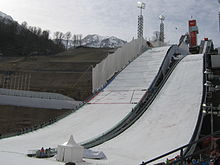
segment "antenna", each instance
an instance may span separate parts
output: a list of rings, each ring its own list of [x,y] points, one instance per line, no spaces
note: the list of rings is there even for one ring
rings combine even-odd
[[[138,17],[138,38],[142,38],[143,36],[143,22],[144,20],[143,19],[142,10],[145,9],[145,3],[141,2],[137,2],[137,7],[140,8],[140,15]]]

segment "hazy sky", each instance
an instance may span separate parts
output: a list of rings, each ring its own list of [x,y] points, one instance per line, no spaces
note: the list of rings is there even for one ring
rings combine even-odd
[[[138,0],[0,0],[0,11],[12,16],[14,20],[20,22],[27,21],[28,25],[41,27],[43,29],[49,29],[52,35],[54,31],[60,31],[64,32],[71,31],[72,33],[85,35],[90,34],[97,34],[110,36],[114,35],[128,41],[137,36],[137,17],[139,12],[136,6]],[[199,35],[199,39],[206,37],[208,37],[214,40],[216,46],[220,46],[220,33],[218,30],[218,14],[219,6],[217,0],[143,0],[146,4],[146,8],[144,11],[144,37],[152,37],[154,31],[158,31],[160,22],[158,16],[162,14],[166,17],[165,24],[165,33],[166,41],[170,41],[172,43],[177,43],[181,35],[188,31],[188,25],[187,21],[192,17],[197,19],[200,33]]]

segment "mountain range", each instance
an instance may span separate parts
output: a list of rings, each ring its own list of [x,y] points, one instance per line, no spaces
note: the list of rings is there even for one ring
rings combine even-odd
[[[101,48],[115,48],[120,47],[126,43],[126,41],[125,41],[113,36],[110,37],[106,36],[101,36],[97,34],[92,34],[94,35],[88,35],[84,38],[82,40],[82,46],[90,47]]]
[[[120,47],[126,43],[127,42],[123,40],[113,36],[109,37],[110,36],[103,36],[96,34],[91,34],[82,39],[81,44],[81,45],[86,47],[103,48],[115,48]],[[12,22],[14,21],[12,17],[0,11],[0,20],[4,21],[5,23]],[[72,44],[70,44],[74,42],[72,41],[70,41],[68,45],[68,48],[71,47]],[[64,39],[62,43],[65,45],[66,48],[66,42]]]
[[[95,48],[116,48],[120,47],[126,43],[128,43],[127,42],[116,37],[112,36],[111,37],[98,35],[99,34],[91,34],[85,37],[81,40],[82,41],[78,40],[74,42],[73,40],[69,40],[67,43],[67,40],[63,39],[62,42],[65,48],[74,48],[79,46]],[[67,45],[68,42],[68,47]]]

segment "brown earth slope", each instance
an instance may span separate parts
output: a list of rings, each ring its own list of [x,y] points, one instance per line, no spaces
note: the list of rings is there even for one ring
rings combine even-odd
[[[83,48],[80,48],[69,51],[53,56],[41,56],[19,57],[12,57],[8,58],[0,59],[0,88],[19,89],[35,91],[40,91],[60,93],[71,97],[77,100],[84,100],[91,95],[92,87],[92,66],[94,66],[106,57],[111,49]],[[28,86],[29,80],[30,82]]]
[[[91,95],[92,85],[92,70],[91,68],[105,58],[112,49],[81,48],[79,48],[52,56],[40,56],[0,58],[0,88],[19,89],[37,91],[43,91],[60,93],[71,97],[77,100],[83,100]],[[60,116],[67,112],[71,110],[62,110],[44,109],[32,108],[9,106],[0,106],[0,135],[17,132],[43,123]],[[28,85],[28,81],[30,78],[30,85]]]

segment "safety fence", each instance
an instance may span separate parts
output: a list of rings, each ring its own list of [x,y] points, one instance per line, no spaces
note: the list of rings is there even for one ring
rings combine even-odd
[[[209,147],[209,146],[199,150],[195,152],[185,156],[184,151],[185,150],[191,146],[197,145],[202,142],[207,141],[207,139],[209,139],[213,140],[213,137],[219,137],[220,135],[220,131],[217,131],[212,134],[206,136],[194,141],[192,141],[189,143],[173,150],[166,153],[150,160],[140,163],[140,165],[155,164],[165,164],[165,162],[162,162],[159,163],[157,162],[162,160],[160,159],[164,159],[164,161],[166,161],[167,156],[175,154],[180,154],[171,162],[167,162],[168,164],[173,165],[183,165],[188,164],[187,161],[189,158],[190,160],[194,157],[200,157],[198,158],[202,159],[195,164],[204,164],[201,162],[206,162],[210,161],[211,158],[209,154],[208,157],[205,153],[208,151],[210,151],[214,148]],[[156,163],[153,163],[154,162]]]
[[[207,95],[208,87],[204,85],[203,86],[203,96],[201,102],[200,112],[198,117],[196,126],[192,136],[189,143],[188,144],[171,151],[162,155],[145,162],[144,161],[140,164],[143,165],[149,164],[151,163],[155,164],[157,163],[153,163],[174,153],[180,152],[179,158],[178,156],[172,163],[169,164],[187,164],[187,159],[194,157],[199,155],[200,159],[202,158],[203,159],[196,163],[199,164],[201,164],[210,160],[210,157],[204,156],[205,157],[201,156],[205,151],[210,151],[211,148],[210,147],[202,149],[203,150],[195,151],[195,150],[198,144],[199,143],[207,139],[207,138],[211,138],[214,136],[220,136],[220,131],[218,131],[212,134],[206,136],[199,139],[199,137],[201,129],[203,122],[204,115],[203,113],[203,109],[202,105],[207,103]],[[210,43],[205,44],[205,41],[201,47],[201,51],[199,52],[204,54],[203,65],[203,72],[208,68],[210,67],[209,60],[207,54],[208,53],[210,52],[208,45],[210,45]],[[208,80],[208,76],[205,74],[203,74],[203,84]]]
[[[199,137],[200,132],[202,125],[204,116],[203,112],[203,108],[202,106],[207,103],[207,95],[208,87],[204,85],[203,85],[203,95],[202,97],[200,110],[199,117],[198,116],[196,127],[194,131],[191,139],[190,142],[196,141]],[[207,44],[201,49],[205,49],[205,51],[201,51],[204,53],[203,62],[203,73],[206,69],[206,68],[210,67],[208,62],[209,60],[207,54],[208,53],[210,52],[210,49],[207,49],[207,45],[209,44]],[[184,155],[189,155],[193,153],[196,147],[196,144],[192,145],[189,145],[184,152]],[[203,84],[205,84],[205,83],[208,79],[207,75],[205,74],[203,74],[203,79]]]
[[[146,42],[143,38],[139,38],[139,39],[132,40],[132,41],[124,45],[120,48],[114,53],[113,54],[109,54],[105,59],[95,66],[92,70],[92,81],[93,93],[102,88],[107,84],[108,80],[110,80],[116,73],[121,71],[127,65],[138,56],[143,53],[143,51],[147,49]]]

